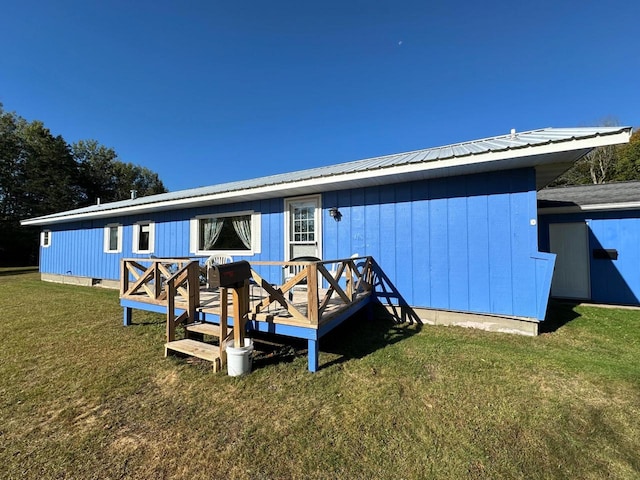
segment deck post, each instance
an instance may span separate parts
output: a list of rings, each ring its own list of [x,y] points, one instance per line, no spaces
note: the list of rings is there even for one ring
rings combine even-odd
[[[317,372],[319,365],[319,338],[314,339],[308,339],[308,370],[311,372]]]
[[[247,280],[240,286],[232,288],[232,293],[234,313],[234,347],[239,348],[244,346],[245,329],[245,325],[247,310],[246,312],[249,285]]]
[[[124,307],[123,318],[123,325],[126,326],[130,326],[132,323],[132,308],[130,307]]]
[[[319,319],[318,312],[319,308],[318,301],[318,276],[317,263],[307,265],[307,317],[310,323],[316,325],[319,323]]]

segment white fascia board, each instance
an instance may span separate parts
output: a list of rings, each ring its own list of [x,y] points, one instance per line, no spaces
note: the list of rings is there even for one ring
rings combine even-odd
[[[580,206],[580,205],[556,207],[548,207],[540,208],[538,211],[540,215],[588,212],[618,210],[635,210],[640,209],[640,201],[635,201],[633,202],[624,202],[600,204],[584,205]]]
[[[95,219],[195,207],[204,205],[225,204],[259,198],[269,198],[349,188],[350,184],[361,186],[409,180],[441,177],[453,172],[458,175],[533,166],[557,161],[557,156],[563,152],[582,150],[588,151],[599,146],[627,143],[631,135],[630,129],[614,134],[553,142],[545,144],[505,150],[485,152],[458,157],[421,163],[410,163],[389,167],[308,179],[278,184],[161,202],[88,212],[50,218],[37,218],[21,221],[21,225],[47,225],[65,223],[88,219]]]

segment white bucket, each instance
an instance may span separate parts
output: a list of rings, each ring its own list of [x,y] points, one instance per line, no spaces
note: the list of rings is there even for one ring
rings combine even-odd
[[[228,343],[226,347],[228,375],[231,376],[238,376],[246,374],[251,371],[254,347],[253,346],[252,339],[244,337],[244,347],[234,347],[232,341]]]

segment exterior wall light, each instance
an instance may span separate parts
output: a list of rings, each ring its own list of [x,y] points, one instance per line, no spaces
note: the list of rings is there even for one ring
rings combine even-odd
[[[338,209],[337,207],[333,207],[329,209],[329,216],[333,218],[337,222],[341,220],[342,215]]]

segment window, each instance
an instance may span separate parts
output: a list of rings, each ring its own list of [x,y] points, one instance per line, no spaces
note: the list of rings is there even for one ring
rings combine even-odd
[[[122,248],[122,225],[118,224],[111,224],[104,227],[104,251],[107,253],[117,253],[121,252]]]
[[[252,255],[260,252],[260,214],[253,212],[239,212],[235,213],[200,216],[191,220],[191,251],[197,254],[208,255],[215,253],[222,253]]]
[[[153,253],[154,250],[155,224],[149,221],[134,223],[133,236],[133,253]]]
[[[46,248],[50,246],[51,244],[51,231],[49,230],[43,230],[41,233],[41,246]]]

